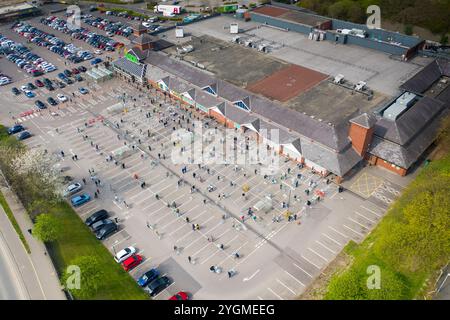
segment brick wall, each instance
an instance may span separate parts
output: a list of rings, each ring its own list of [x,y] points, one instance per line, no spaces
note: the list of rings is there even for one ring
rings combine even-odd
[[[351,123],[349,131],[349,136],[352,142],[352,146],[357,153],[361,156],[363,156],[366,152],[367,148],[371,141],[373,134],[373,128],[369,129],[359,126],[355,124]]]

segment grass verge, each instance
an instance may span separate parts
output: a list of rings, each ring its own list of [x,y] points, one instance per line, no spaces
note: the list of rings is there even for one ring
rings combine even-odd
[[[0,204],[3,208],[6,214],[14,228],[23,244],[28,254],[32,253],[31,252],[30,248],[19,225],[18,225],[17,221],[6,200],[3,194],[0,191]]]

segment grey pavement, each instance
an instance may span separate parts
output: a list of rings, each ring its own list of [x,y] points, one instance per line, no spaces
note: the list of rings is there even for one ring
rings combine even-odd
[[[10,190],[2,187],[1,191],[4,195],[31,249],[31,254],[27,253],[15,230],[12,226],[2,207],[0,207],[0,230],[2,238],[0,241],[3,253],[3,267],[5,267],[4,259],[8,256],[4,253],[9,251],[9,257],[10,271],[6,273],[0,272],[2,279],[6,286],[13,280],[16,294],[5,296],[5,299],[57,300],[65,300],[66,296],[62,290],[54,267],[44,245],[32,237],[26,230],[32,228],[32,223],[25,210]]]

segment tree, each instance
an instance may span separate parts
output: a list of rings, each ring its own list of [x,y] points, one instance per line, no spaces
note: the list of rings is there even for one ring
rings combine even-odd
[[[325,296],[325,299],[330,300],[357,300],[366,299],[366,297],[363,286],[364,284],[364,279],[359,272],[357,272],[355,268],[350,268],[352,269],[346,271],[342,274],[338,276],[334,276],[329,283],[328,290]]]
[[[74,288],[70,286],[71,278],[75,275],[69,271],[64,272],[62,279],[63,283],[70,292],[77,298],[84,299],[91,298],[95,295],[102,283],[104,273],[100,266],[98,259],[94,256],[79,256],[71,261],[70,264],[72,266],[78,267],[80,272],[80,284],[79,288]]]
[[[404,26],[404,33],[407,35],[412,35],[413,33],[413,26],[409,24],[408,24]]]
[[[61,236],[62,232],[62,226],[58,219],[53,216],[49,214],[41,214],[36,217],[36,220],[33,231],[33,235],[38,239],[44,242],[51,242],[57,240]]]

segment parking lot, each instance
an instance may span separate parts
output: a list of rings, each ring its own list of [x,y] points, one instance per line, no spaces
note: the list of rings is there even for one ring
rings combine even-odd
[[[79,181],[84,177],[88,182],[84,188],[91,196],[99,188],[99,197],[76,209],[82,220],[101,208],[108,210],[113,218],[118,218],[119,231],[103,242],[113,254],[132,244],[144,258],[144,262],[129,273],[136,278],[155,266],[173,281],[156,299],[166,299],[178,291],[188,291],[194,299],[291,299],[300,294],[340,251],[349,240],[360,241],[382,217],[385,207],[350,191],[337,194],[337,186],[311,171],[283,158],[278,160],[280,171],[264,177],[258,164],[237,167],[233,164],[182,165],[172,163],[172,151],[180,152],[171,139],[173,127],[189,129],[195,119],[208,123],[210,130],[225,130],[210,119],[199,118],[152,91],[145,93],[116,79],[102,84],[75,84],[54,92],[72,95],[72,101],[30,115],[20,116],[21,111],[31,107],[13,97],[7,87],[2,88],[2,101],[7,102],[8,108],[0,112],[9,114],[10,123],[16,121],[24,125],[34,136],[24,141],[31,147],[39,147],[57,153],[63,150],[67,155],[63,163],[70,168],[67,173]],[[129,146],[135,145],[135,150],[116,165],[105,157],[124,145],[124,141]],[[273,208],[266,213],[254,209],[269,194],[272,198]],[[119,103],[118,96],[126,96],[125,111],[114,113],[106,109]],[[253,136],[238,132],[240,137],[236,152],[245,152],[245,136],[252,142]],[[102,186],[98,188],[89,178],[89,169],[93,169]],[[82,96],[76,89],[80,85],[86,86],[91,93]],[[219,274],[210,272],[211,265],[223,270]],[[229,279],[226,273],[233,269],[237,274]],[[76,154],[79,161],[70,160],[70,156]],[[211,192],[207,190],[211,184],[217,189]],[[192,224],[199,224],[199,230],[193,230]],[[47,96],[44,88],[38,95]],[[197,191],[190,193],[193,184]],[[323,195],[317,203],[317,194]],[[248,215],[248,208],[252,208],[252,214]],[[255,144],[249,143],[251,151]],[[141,188],[143,180],[147,186]],[[100,119],[106,119],[105,126]],[[176,208],[169,207],[175,202]],[[184,165],[187,171],[182,173]]]

